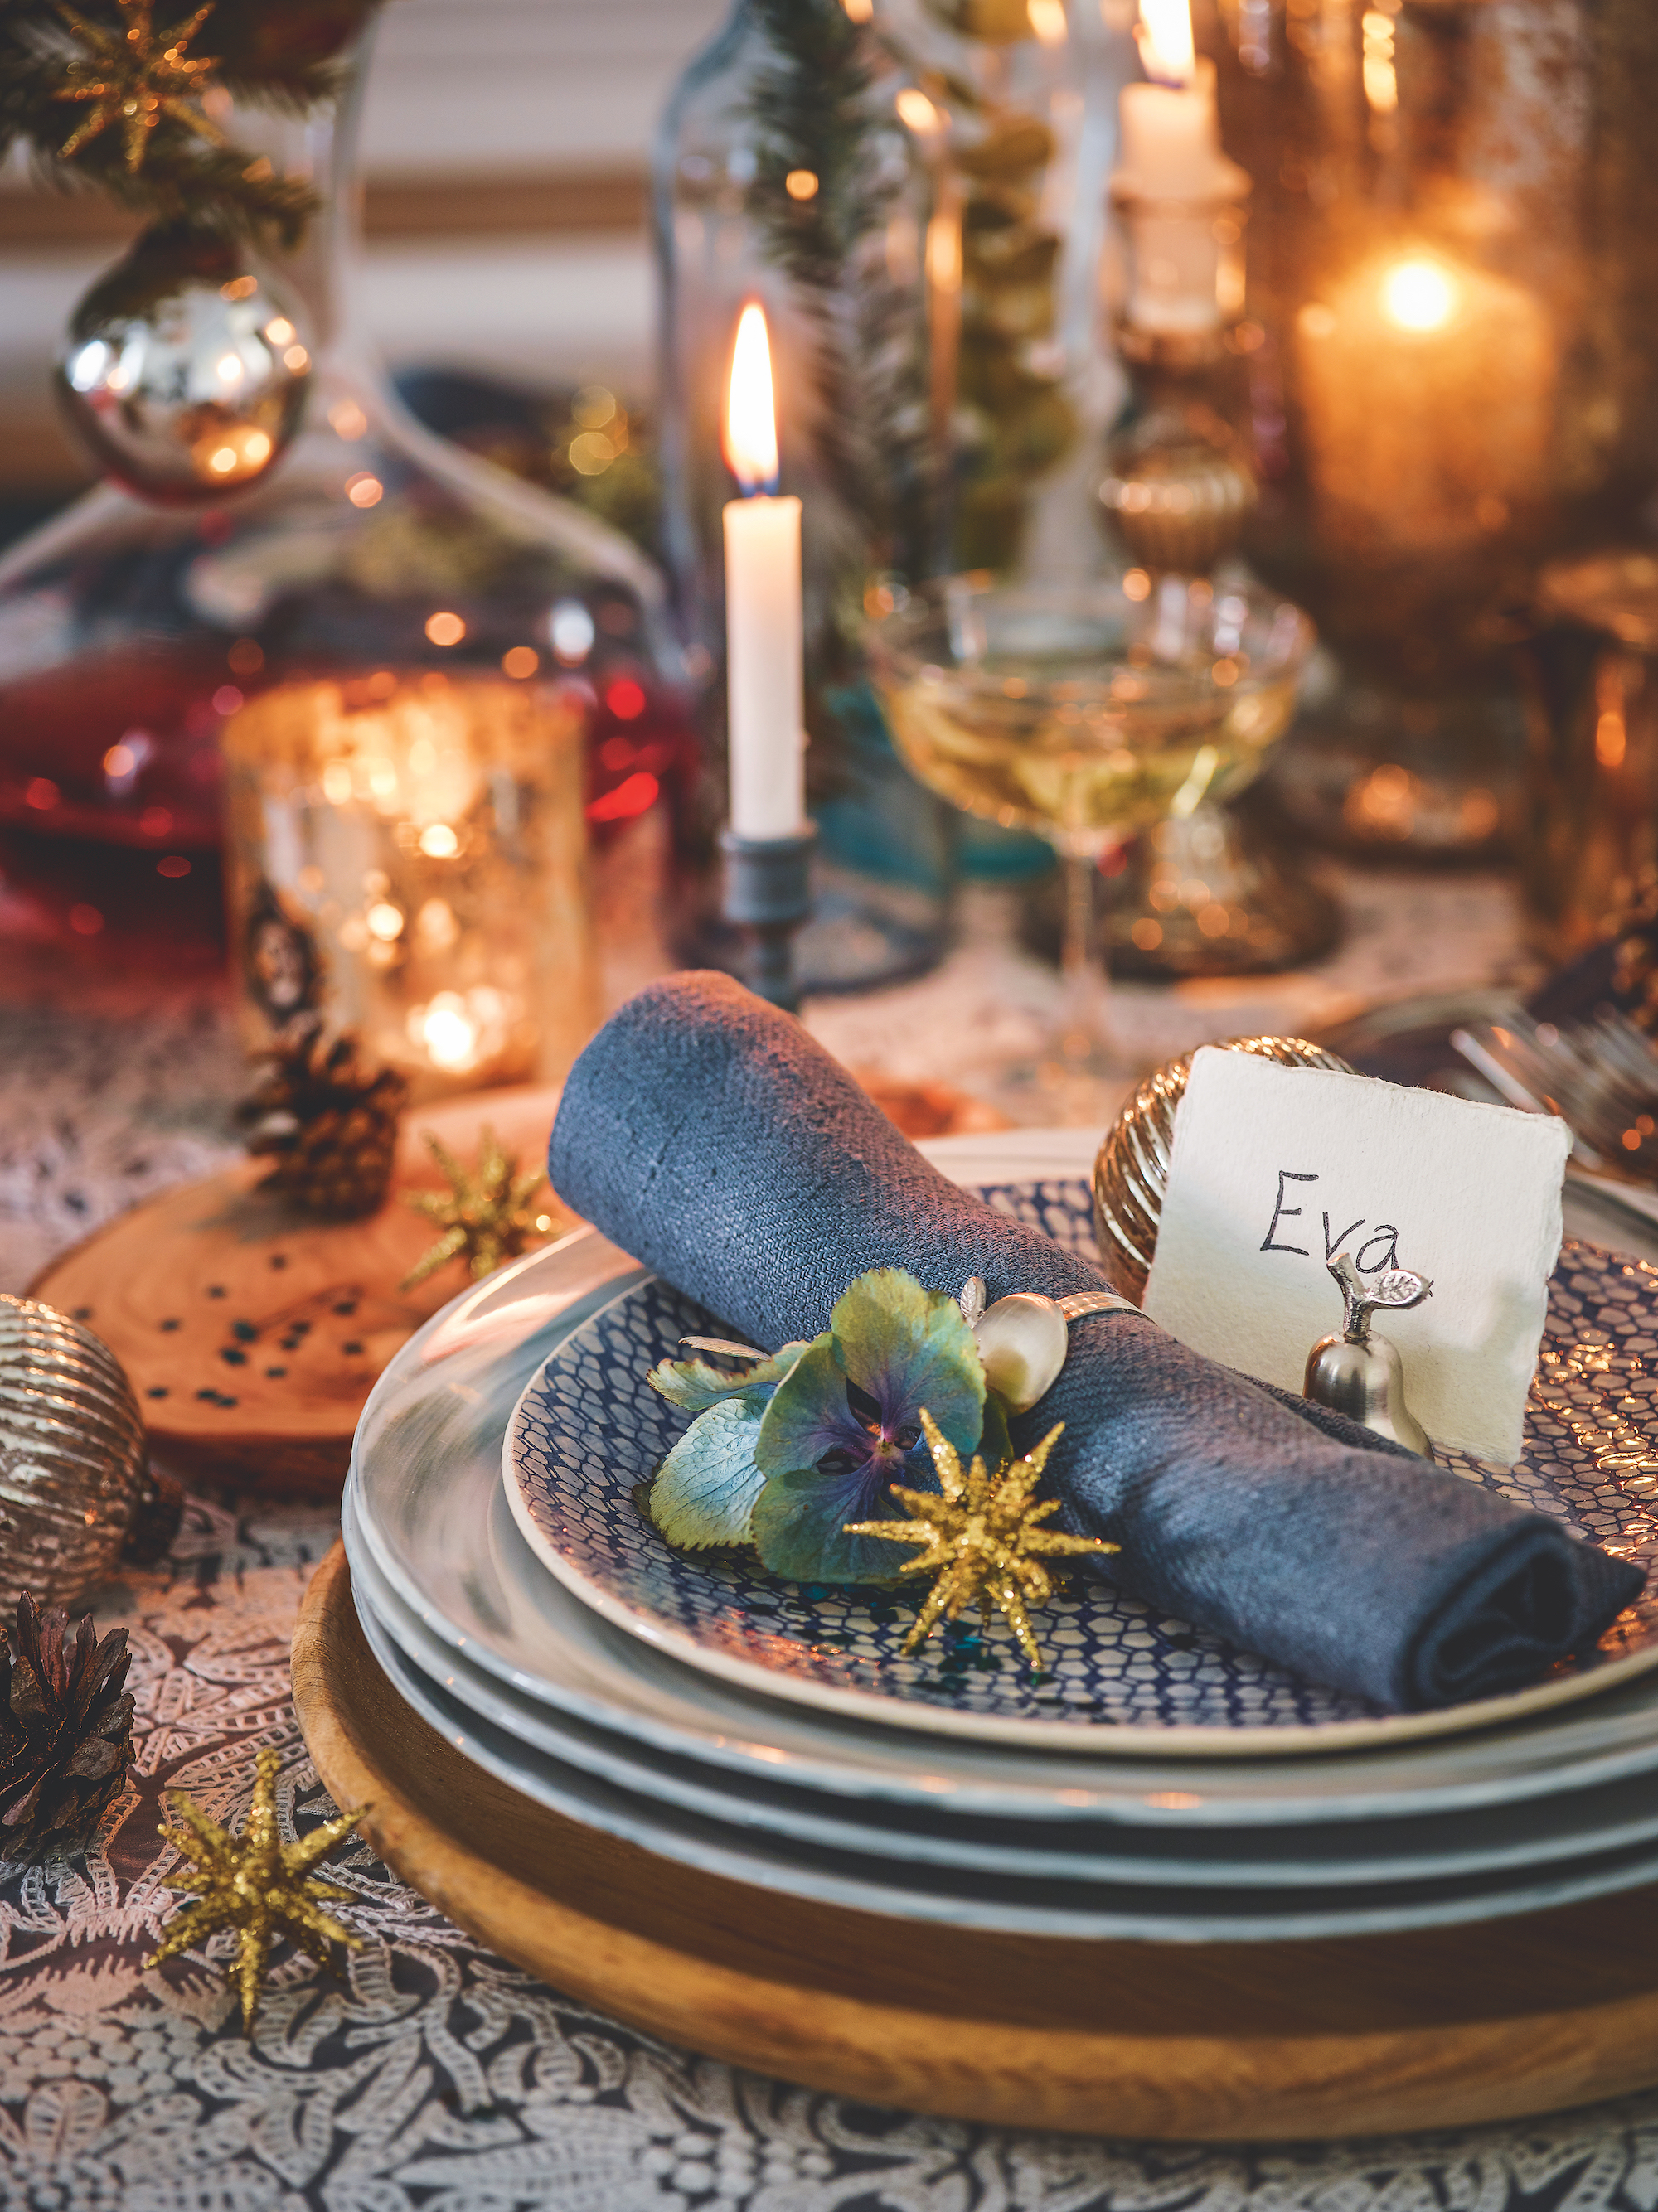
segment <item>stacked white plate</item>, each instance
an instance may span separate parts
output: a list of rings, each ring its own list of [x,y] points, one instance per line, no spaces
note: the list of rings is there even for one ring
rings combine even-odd
[[[357,1607],[369,1643],[400,1694],[464,1753],[538,1802],[675,1861],[775,1890],[905,1917],[1075,1936],[1212,1941],[1367,1932],[1514,1914],[1658,1880],[1658,1597],[1626,1613],[1596,1652],[1521,1695],[1435,1716],[1387,1716],[1334,1697],[1090,1583],[1039,1617],[1052,1671],[1034,1680],[999,1634],[962,1636],[908,1663],[897,1652],[911,1607],[772,1583],[735,1559],[677,1559],[636,1514],[630,1494],[676,1417],[642,1387],[650,1355],[684,1319],[674,1297],[590,1231],[521,1261],[449,1306],[401,1351],[378,1384],[359,1427],[344,1516]],[[1539,1392],[1526,1462],[1502,1485],[1638,1555],[1653,1539],[1652,1487],[1631,1412],[1649,1364],[1658,1370],[1658,1279],[1586,1248],[1569,1246],[1552,1302],[1549,1392]],[[928,1146],[958,1180],[1080,1242],[1088,1219],[1088,1148],[1074,1133],[1016,1133]]]

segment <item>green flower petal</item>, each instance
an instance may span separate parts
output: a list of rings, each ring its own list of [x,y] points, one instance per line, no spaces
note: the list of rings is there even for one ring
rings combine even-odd
[[[717,1370],[701,1359],[660,1362],[647,1378],[651,1387],[680,1409],[697,1414],[727,1399],[763,1389],[769,1392],[789,1372],[807,1346],[792,1342],[765,1360],[734,1370]]]
[[[892,1579],[914,1555],[913,1548],[881,1539],[845,1534],[846,1521],[900,1518],[903,1512],[887,1486],[893,1475],[871,1462],[858,1469],[825,1477],[813,1469],[790,1471],[768,1477],[752,1509],[751,1534],[767,1571],[796,1582],[851,1583]]]
[[[672,1544],[688,1549],[749,1542],[752,1510],[765,1480],[754,1462],[754,1447],[765,1407],[764,1400],[728,1396],[701,1413],[674,1445],[651,1486],[649,1499],[650,1517],[661,1534]]]
[[[928,1291],[905,1270],[891,1268],[869,1271],[852,1284],[838,1302],[831,1316],[831,1331],[843,1369],[851,1382],[912,1427],[924,1405],[958,1452],[970,1452],[980,1434],[986,1387],[983,1364],[974,1337],[953,1293]]]

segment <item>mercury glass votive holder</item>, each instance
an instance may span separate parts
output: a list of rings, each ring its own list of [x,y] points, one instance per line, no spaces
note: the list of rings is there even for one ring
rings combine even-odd
[[[308,1011],[357,1032],[369,1053],[406,1074],[415,1101],[562,1074],[596,1024],[598,1005],[587,894],[582,714],[556,685],[384,669],[358,677],[285,684],[253,699],[227,723],[222,738],[229,815],[228,893],[244,1033],[252,1049]]]

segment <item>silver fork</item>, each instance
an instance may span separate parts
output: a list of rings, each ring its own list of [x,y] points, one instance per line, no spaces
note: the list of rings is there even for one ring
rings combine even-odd
[[[1510,1103],[1528,1111],[1557,1115],[1566,1121],[1574,1137],[1573,1157],[1589,1171],[1658,1184],[1658,1051],[1627,1017],[1612,1009],[1567,1026],[1538,1022],[1517,1008],[1501,1021],[1457,1029],[1449,1040],[1457,1052]]]

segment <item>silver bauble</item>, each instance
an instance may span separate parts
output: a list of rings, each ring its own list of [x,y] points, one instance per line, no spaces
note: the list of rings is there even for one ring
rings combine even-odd
[[[58,372],[58,388],[67,411],[104,471],[131,491],[161,504],[192,502],[244,488],[264,476],[292,441],[302,411],[312,356],[300,329],[300,310],[266,273],[250,268],[241,252],[219,237],[168,232],[147,234],[87,295],[75,312]]]
[[[145,1429],[132,1388],[116,1358],[92,1332],[48,1304],[0,1294],[0,1615],[8,1612],[25,1589],[40,1603],[64,1603],[93,1588],[111,1573],[147,1500]]]
[[[1141,1303],[1155,1252],[1173,1142],[1175,1115],[1190,1074],[1195,1048],[1144,1078],[1103,1139],[1094,1165],[1093,1182],[1096,1234],[1103,1272],[1115,1290],[1137,1305]],[[1306,1040],[1269,1036],[1216,1040],[1219,1048],[1253,1054],[1283,1065],[1353,1073],[1346,1060]]]

